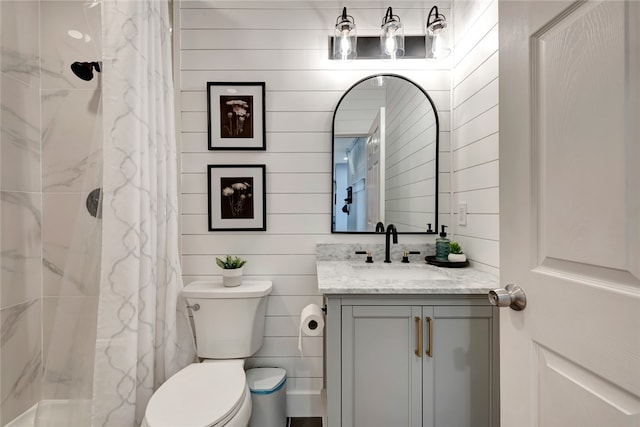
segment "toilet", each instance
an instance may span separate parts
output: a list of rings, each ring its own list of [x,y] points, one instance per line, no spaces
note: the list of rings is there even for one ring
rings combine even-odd
[[[195,330],[197,354],[203,362],[190,364],[167,380],[152,396],[147,406],[142,427],[246,427],[250,421],[252,407],[250,391],[244,369],[244,359],[256,353],[263,344],[266,300],[272,289],[272,281],[244,281],[238,287],[224,287],[220,281],[196,281],[184,287],[182,293],[192,310]]]

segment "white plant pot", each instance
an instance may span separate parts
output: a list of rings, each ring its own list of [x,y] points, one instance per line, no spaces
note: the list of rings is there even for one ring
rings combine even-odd
[[[451,254],[451,252],[448,256],[448,261],[451,262],[463,262],[467,259],[465,254],[464,253],[460,254]]]
[[[238,286],[242,283],[243,271],[243,267],[235,269],[223,269],[222,271],[223,281],[223,285],[227,287],[234,287]]]

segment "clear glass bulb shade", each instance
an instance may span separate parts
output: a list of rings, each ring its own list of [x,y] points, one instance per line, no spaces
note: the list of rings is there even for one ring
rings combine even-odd
[[[448,47],[448,33],[445,31],[448,26],[445,16],[438,13],[438,9],[435,5],[429,13],[426,25],[425,37],[426,59],[441,59],[449,55],[451,51]]]
[[[426,58],[429,59],[441,59],[447,57],[451,52],[447,45],[447,41],[442,31],[435,32],[427,30],[425,38]]]
[[[351,27],[345,25],[340,27],[336,26],[333,43],[333,58],[337,60],[341,60],[345,61],[354,59],[357,55],[357,39],[355,27]]]
[[[381,56],[382,59],[395,60],[403,57],[405,49],[404,46],[404,30],[401,24],[397,21],[393,21],[383,25],[380,38]]]

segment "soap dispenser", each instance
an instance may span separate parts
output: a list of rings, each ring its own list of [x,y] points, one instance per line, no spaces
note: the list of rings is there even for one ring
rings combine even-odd
[[[441,228],[442,230],[439,235],[440,237],[436,239],[436,259],[439,261],[447,261],[450,250],[450,240],[446,237],[447,235],[445,229],[447,226],[443,224]]]

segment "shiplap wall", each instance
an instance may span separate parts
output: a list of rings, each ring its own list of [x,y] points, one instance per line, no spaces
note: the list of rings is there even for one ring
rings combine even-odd
[[[387,95],[385,155],[385,200],[394,202],[386,204],[386,221],[395,224],[399,230],[412,231],[424,231],[426,218],[435,218],[435,207],[436,137],[436,121],[432,106],[428,99],[412,85],[405,81],[395,80],[387,88]]]
[[[265,345],[249,362],[249,366],[279,366],[287,368],[289,416],[319,415],[319,393],[323,386],[323,338],[304,338],[304,359],[300,358],[297,350],[299,313],[306,304],[323,302],[316,289],[315,246],[317,242],[384,242],[379,236],[331,235],[331,126],[333,110],[344,91],[360,79],[379,72],[395,73],[408,77],[442,102],[437,103],[441,122],[441,221],[449,222],[449,152],[451,59],[435,63],[422,60],[404,60],[393,63],[374,60],[355,61],[345,64],[328,60],[327,41],[343,4],[335,1],[209,1],[177,1],[174,12],[177,62],[176,79],[179,93],[177,98],[181,148],[182,258],[185,283],[217,275],[214,258],[228,253],[241,256],[248,260],[245,270],[249,277],[273,280],[274,290],[268,301]],[[207,152],[206,85],[208,81],[266,82],[266,114],[267,148],[266,152]],[[267,232],[207,232],[207,203],[206,164],[266,164]],[[401,18],[407,35],[424,34],[423,26],[433,2],[411,1],[391,1],[379,5],[373,2],[345,4],[356,20],[360,35],[376,35],[387,5]],[[401,243],[433,242],[433,237],[402,235]],[[450,2],[437,2],[442,13],[450,13]]]
[[[386,87],[376,87],[366,83],[352,89],[342,100],[336,116],[334,132],[335,130],[336,135],[347,136],[363,136],[367,135],[374,120],[379,113],[381,107],[386,106]]]
[[[494,0],[454,1],[454,23],[453,30],[455,35],[454,62],[452,78],[453,90],[452,134],[453,208],[454,215],[452,232],[476,267],[497,273],[499,266],[499,215],[498,174],[499,170],[498,147],[498,1]],[[457,207],[459,202],[467,203],[467,226],[458,225]]]

